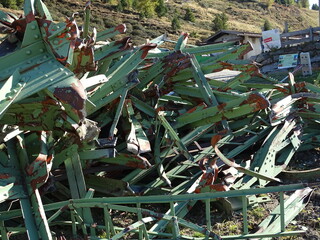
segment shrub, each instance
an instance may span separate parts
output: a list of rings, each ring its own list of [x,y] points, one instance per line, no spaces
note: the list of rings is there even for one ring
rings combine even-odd
[[[157,5],[155,9],[155,13],[156,12],[158,17],[161,17],[166,15],[168,10],[164,2],[164,0],[158,0]]]
[[[212,30],[215,31],[219,31],[223,29],[227,29],[228,27],[227,23],[228,19],[227,15],[224,13],[220,14],[217,14],[214,19],[213,21],[213,25]]]
[[[157,4],[158,3],[152,0],[138,0],[140,1],[136,1],[136,8],[142,18],[143,17],[149,18],[155,15],[155,9]]]
[[[304,8],[309,8],[309,0],[302,0],[298,1],[301,2],[301,6]]]
[[[121,2],[121,1],[117,4],[116,9],[118,12],[122,12],[123,10],[123,6]]]
[[[16,9],[17,8],[17,4],[16,0],[1,0],[0,3],[6,8]]]
[[[181,27],[180,22],[177,16],[174,16],[174,17],[171,22],[171,26],[172,30],[174,30],[175,31],[180,29]]]
[[[317,4],[313,4],[311,9],[314,10],[319,10],[319,6]]]
[[[268,10],[274,3],[274,0],[268,0],[266,2]]]
[[[195,22],[195,17],[192,11],[188,8],[187,7],[186,12],[184,18],[184,20],[188,21]]]
[[[123,8],[123,9],[131,7],[130,6],[130,4],[128,0],[120,0],[119,3],[121,3],[121,4]]]
[[[198,36],[198,33],[193,31],[190,33],[190,37],[195,38],[199,37]]]
[[[265,31],[273,29],[272,28],[272,26],[270,22],[268,21],[270,20],[265,19],[263,27],[264,32]]]

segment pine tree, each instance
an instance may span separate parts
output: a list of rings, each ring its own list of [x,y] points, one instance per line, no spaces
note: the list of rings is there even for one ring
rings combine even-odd
[[[175,31],[180,29],[181,27],[180,22],[177,16],[174,16],[174,17],[171,22],[171,26],[172,30],[174,30]]]
[[[138,1],[139,0],[132,0],[132,7],[133,9],[137,9]]]
[[[319,10],[319,6],[317,4],[313,4],[311,9],[314,10]]]
[[[301,4],[302,7],[305,8],[309,8],[309,0],[300,0]]]
[[[265,19],[264,25],[263,26],[263,30],[265,31],[273,29],[272,28],[271,24],[268,19]]]
[[[8,8],[15,9],[17,8],[17,4],[16,0],[1,0],[0,2],[4,7]]]
[[[274,3],[274,0],[267,0],[266,4],[267,2],[267,6],[268,10]]]
[[[19,7],[23,5],[24,1],[25,0],[16,0],[16,5]]]
[[[192,11],[188,8],[187,7],[186,12],[184,18],[184,20],[188,21],[195,22],[195,17]]]
[[[286,0],[285,3],[287,6],[290,6],[295,4],[295,1],[293,0]]]
[[[112,5],[117,5],[118,4],[118,0],[106,0],[104,1]]]
[[[122,12],[123,10],[123,6],[121,1],[120,0],[116,7],[116,9],[118,12]]]
[[[141,17],[144,17],[149,18],[155,15],[155,10],[157,3],[155,0],[140,0],[135,4],[137,4],[136,8],[140,14]]]
[[[128,1],[126,0],[121,0],[118,2],[120,2],[123,8],[123,9],[128,8],[129,4],[128,6]]]
[[[219,31],[223,29],[227,29],[228,27],[227,23],[228,19],[227,15],[224,13],[220,14],[217,14],[214,19],[213,21],[213,25],[212,30],[215,31]]]
[[[155,9],[156,12],[158,17],[161,17],[166,15],[168,10],[164,2],[164,0],[158,0],[157,5]]]

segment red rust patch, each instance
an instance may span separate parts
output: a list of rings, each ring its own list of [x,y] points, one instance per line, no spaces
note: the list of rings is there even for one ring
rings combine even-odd
[[[29,71],[41,65],[42,64],[36,64],[28,68],[24,69],[20,72],[21,74]]]
[[[258,107],[254,110],[261,110],[266,108],[270,106],[270,102],[261,95],[260,94],[252,93],[254,94],[250,94],[247,100],[243,101],[240,105],[247,104],[255,104],[255,106]]]
[[[227,104],[225,103],[221,103],[223,104],[219,104],[217,107],[219,111],[222,111],[225,107]]]
[[[115,30],[116,30],[120,33],[125,33],[126,29],[126,28],[125,24],[121,24],[117,26],[116,26]]]
[[[9,179],[10,177],[10,175],[8,174],[0,174],[0,179]]]
[[[184,37],[184,39],[186,39],[190,36],[189,35],[188,33],[182,33],[182,34]]]
[[[141,47],[140,50],[142,50],[143,53],[142,54],[141,59],[143,59],[147,56],[149,51],[152,49],[156,48],[157,46],[157,44],[151,43],[152,44],[147,44]]]
[[[29,12],[31,13],[28,13],[25,17],[27,23],[29,23],[35,20],[35,14],[34,16],[33,12]]]
[[[226,128],[225,130],[223,130],[218,133],[212,137],[211,141],[211,145],[214,147],[222,137],[223,136],[227,133],[227,132]]]
[[[195,111],[200,108],[201,109],[203,109],[207,107],[207,105],[206,104],[202,102],[202,103],[188,110],[187,113],[191,113]]]
[[[71,87],[56,88],[54,92],[54,95],[62,101],[70,105],[76,110],[80,118],[84,117],[83,113],[85,105],[85,101],[87,98],[85,90],[82,84],[78,79],[77,82],[71,84]]]
[[[43,175],[45,176],[41,176],[35,179],[31,180],[30,184],[32,189],[33,189],[34,192],[37,188],[37,185],[43,183],[45,183],[48,177],[47,175]]]

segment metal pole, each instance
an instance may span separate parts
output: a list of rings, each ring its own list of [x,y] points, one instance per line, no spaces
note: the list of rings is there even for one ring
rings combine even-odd
[[[319,27],[320,25],[320,0],[318,0],[318,5],[319,19]]]

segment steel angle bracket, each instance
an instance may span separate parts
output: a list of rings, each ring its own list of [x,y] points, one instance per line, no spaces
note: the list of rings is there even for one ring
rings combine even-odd
[[[286,118],[291,114],[295,112],[299,112],[299,111],[295,105],[296,102],[308,98],[315,98],[319,99],[320,95],[316,93],[312,93],[302,92],[300,93],[296,93],[286,97],[275,103],[272,107],[272,109],[270,115],[270,121],[273,127],[274,126],[278,124],[279,124]]]
[[[203,73],[199,64],[195,58],[196,57],[192,56],[191,61],[193,73],[193,76],[203,97],[206,104],[210,106],[215,106],[219,105],[219,104],[214,94],[213,93],[211,88],[208,82]]]
[[[5,201],[9,198],[9,190],[13,187],[14,183],[11,183],[5,186],[0,186],[0,203],[1,203]]]
[[[117,197],[124,196],[133,195],[134,193],[127,182],[120,180],[110,178],[106,177],[101,177],[90,174],[85,176],[86,185],[91,188],[92,188],[97,192],[106,194],[109,196],[113,196]]]
[[[109,43],[109,44],[102,45],[95,47],[94,52],[94,54],[96,61],[101,61],[103,62],[107,60],[111,60],[122,56],[126,54],[130,54],[130,50],[132,50],[131,41],[130,37],[126,37],[121,40]],[[99,72],[102,69],[98,69]]]
[[[166,34],[162,34],[164,35],[161,35],[149,41],[149,43],[154,43],[158,45],[159,46],[168,40],[168,35]]]
[[[12,76],[9,77],[1,87],[0,90],[0,119],[2,118],[5,112],[9,107],[15,100],[22,90],[26,83],[23,81],[21,81],[21,77],[18,71],[15,71]]]
[[[301,143],[300,139],[297,136],[301,135],[301,131],[297,125],[297,121],[294,119],[287,119],[281,129],[270,134],[268,141],[266,141],[264,145],[257,153],[251,166],[251,169],[258,169],[258,172],[262,174],[266,174],[272,177],[277,176],[283,169],[288,164],[292,157],[294,152],[296,152],[299,147]],[[287,156],[285,161],[277,165],[276,158],[277,153],[290,144],[292,144],[292,149]],[[266,185],[266,182],[259,180],[260,184]],[[288,135],[292,132],[291,136]]]
[[[121,165],[133,168],[146,169],[150,168],[152,166],[148,160],[144,157],[137,155],[133,154],[121,153],[116,153],[116,156],[111,158],[99,158],[98,161],[100,162],[114,164]]]
[[[234,47],[234,42],[228,42],[226,43],[213,44],[211,45],[202,46],[195,48],[185,48],[181,51],[184,53],[188,53],[190,54],[201,55],[208,54],[212,53],[219,52],[223,51],[224,52],[228,50],[228,48],[233,47]],[[159,53],[150,53],[148,54],[148,58],[158,58],[166,56],[173,53],[176,50],[170,50],[172,51],[168,51]]]
[[[248,96],[230,101],[216,106],[209,107],[200,112],[196,112],[188,114],[185,114],[177,118],[177,122],[175,127],[178,128],[188,124],[191,126],[199,126],[203,125],[212,124],[227,119],[232,119],[243,116],[252,114],[255,112],[268,108],[270,105],[269,101],[261,95],[257,93],[253,93]]]
[[[52,236],[49,227],[38,188],[39,184],[43,184],[46,180],[47,177],[46,174],[42,177],[43,171],[39,170],[44,167],[46,173],[49,167],[45,164],[43,166],[39,165],[38,166],[39,173],[37,170],[32,174],[35,176],[29,176],[30,170],[32,170],[34,166],[36,166],[41,157],[41,153],[36,160],[36,163],[29,165],[29,158],[27,152],[25,148],[25,141],[23,135],[19,135],[14,139],[10,140],[8,143],[8,148],[13,167],[18,169],[21,171],[21,175],[19,179],[21,181],[29,184],[21,187],[20,191],[27,195],[29,198],[20,198],[21,208],[24,214],[25,218],[24,218],[26,227],[29,233],[29,237],[36,240],[39,239],[52,240]],[[32,213],[32,208],[38,210],[33,212]],[[33,182],[38,183],[32,185]]]
[[[189,34],[187,33],[182,33],[179,38],[176,44],[174,49],[177,50],[183,50],[186,46],[188,40]]]
[[[249,176],[254,177],[268,181],[272,181],[281,182],[280,179],[275,178],[267,176],[262,174],[245,168],[230,160],[223,155],[217,146],[218,141],[222,138],[222,135],[216,135],[212,138],[211,143],[213,147],[214,147],[215,151],[218,156],[223,162],[229,166],[234,168],[241,172],[242,172]]]
[[[303,189],[297,190],[292,194],[284,201],[284,192],[280,193],[280,202],[279,204],[264,221],[260,223],[258,227],[260,229],[255,233],[262,233],[260,234],[267,233],[275,234],[279,232],[284,232],[287,225],[299,214],[301,210],[305,208],[309,201],[313,190],[310,188]],[[266,240],[271,240],[271,238],[260,238]]]
[[[122,34],[126,32],[126,26],[125,24],[121,24],[117,26],[112,28],[107,29],[98,33],[97,36],[97,42],[100,41],[104,41],[115,36],[119,34]]]
[[[151,151],[151,146],[146,134],[145,133],[140,123],[136,117],[134,111],[131,100],[127,100],[124,105],[125,107],[126,114],[128,118],[131,128],[130,132],[127,138],[127,150],[132,153],[137,154],[149,152]]]
[[[92,103],[89,105],[87,105],[87,109],[88,115],[90,115],[96,112],[109,103],[110,103],[116,99],[121,96],[120,103],[124,102],[126,98],[128,91],[136,86],[139,82],[134,71],[127,76],[122,79],[119,79],[117,85],[111,86],[107,89],[106,88],[104,93],[101,92],[100,98],[96,98],[98,97],[98,95],[92,96],[94,97],[87,99]],[[118,114],[113,122],[116,124],[117,120],[121,113],[122,105],[119,105],[117,112]],[[108,82],[104,83],[108,85]],[[115,133],[110,133],[111,135]],[[115,125],[112,127],[115,128]]]
[[[161,125],[159,121],[157,121],[156,124],[155,136],[154,155],[154,160],[156,164],[158,174],[159,178],[165,182],[170,188],[171,186],[171,182],[169,178],[167,176],[160,156],[160,151],[162,143],[162,142],[164,139],[163,137],[161,142],[161,134],[160,129]]]
[[[165,118],[161,112],[158,112],[158,116],[157,116],[159,120],[163,126],[168,132],[168,133],[172,139],[172,140],[177,146],[181,152],[186,158],[186,159],[193,160],[193,157],[189,152],[187,148],[183,143],[179,137],[178,136],[176,132],[172,127],[168,121]]]

